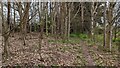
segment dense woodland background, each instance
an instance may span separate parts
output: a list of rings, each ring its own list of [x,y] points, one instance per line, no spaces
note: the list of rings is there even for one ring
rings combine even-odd
[[[1,35],[2,40],[1,44],[2,52],[1,51],[2,57],[2,62],[3,66],[10,65],[16,65],[21,66],[19,65],[27,66],[25,65],[31,66],[29,65],[35,66],[33,65],[44,66],[57,66],[61,65],[66,66],[66,65],[73,66],[85,66],[85,65],[89,66],[93,65],[106,66],[116,66],[120,64],[119,62],[120,44],[120,2],[19,2],[15,1],[17,2],[0,2],[0,22],[2,25],[0,28],[3,30],[0,30],[2,34]]]

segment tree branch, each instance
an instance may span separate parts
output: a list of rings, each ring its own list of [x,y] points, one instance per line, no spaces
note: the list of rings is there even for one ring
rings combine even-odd
[[[77,15],[80,9],[80,5],[79,3],[79,8],[74,16],[71,20],[72,23],[73,20]]]

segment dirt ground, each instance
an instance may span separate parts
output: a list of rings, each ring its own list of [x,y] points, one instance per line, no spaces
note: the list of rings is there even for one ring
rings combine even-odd
[[[0,33],[0,68],[2,65],[2,45],[1,47],[2,43],[2,37]]]
[[[38,38],[38,34],[27,35],[26,40],[26,44],[28,44],[24,46],[22,43],[23,42],[20,38],[20,36],[21,35],[17,34],[14,36],[9,38],[9,42],[10,44],[9,49],[10,53],[9,58],[6,62],[2,62],[3,67],[4,66],[8,65],[13,66],[17,65],[22,66],[28,65],[29,66],[35,66],[39,65],[44,66],[75,66],[91,66],[95,65],[104,66],[117,66],[119,61],[118,60],[118,54],[113,53],[115,54],[101,52],[97,50],[99,48],[96,46],[88,46],[86,42],[80,40],[80,43],[73,44],[69,43],[67,43],[51,42],[49,41],[54,40],[55,42],[55,39],[51,37],[44,37],[43,42],[42,40],[42,44],[41,53],[42,59],[41,61],[39,53]]]

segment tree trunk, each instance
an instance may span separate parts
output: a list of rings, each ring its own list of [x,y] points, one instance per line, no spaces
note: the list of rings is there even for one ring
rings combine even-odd
[[[50,5],[50,11],[51,15],[50,13],[51,19],[51,33],[53,37],[54,31],[54,20],[53,22],[54,17],[54,13],[53,8],[54,10],[53,5],[56,4],[51,2]]]
[[[26,45],[25,38],[26,40],[26,27],[29,15],[29,12],[30,2],[27,2],[24,12],[24,15],[22,19],[22,33],[23,45]]]
[[[67,29],[68,25],[67,27],[68,21],[68,15],[67,8],[68,10],[67,5],[67,3],[66,2],[64,8],[65,6],[65,12],[64,10],[65,14],[65,18],[64,27],[65,27],[64,32],[64,40],[68,39],[67,38],[67,31],[68,33]]]
[[[106,47],[108,47],[111,52],[112,44],[112,24],[113,14],[112,10],[113,12],[113,3],[111,2],[108,9],[108,25],[107,30],[108,28],[107,32],[106,36],[107,34],[106,39]]]
[[[5,62],[8,58],[9,54],[9,46],[8,48],[9,45],[8,36],[5,36],[4,39],[4,57],[3,58]]]
[[[60,8],[61,14],[61,38],[64,39],[65,33],[65,3],[62,2],[60,7],[61,9]]]
[[[117,34],[116,36],[117,32],[117,23],[115,21],[114,33],[114,38],[115,42],[116,40]]]
[[[84,17],[84,9],[83,2],[81,2],[81,31],[83,34],[83,29]]]
[[[91,13],[91,39],[94,43],[94,12],[93,14],[94,10],[94,2],[92,2]]]
[[[8,7],[7,5],[8,10],[7,15],[7,22],[4,22],[3,12],[2,14],[3,26],[4,30],[3,31],[4,36],[3,34],[4,40],[4,60],[6,61],[8,59],[9,51],[9,46],[8,48],[9,44],[9,40],[8,42],[9,35],[8,31],[9,31],[10,17],[10,9],[11,5],[9,1],[8,3]],[[2,6],[2,12],[3,10],[3,4]]]
[[[39,52],[40,58],[38,59],[43,60],[41,54],[41,50],[43,37],[44,25],[45,15],[44,11],[45,13],[45,7],[46,3],[39,3],[39,17],[40,27],[39,40]]]
[[[15,33],[16,27],[15,29],[16,25],[15,18],[16,20],[15,15],[16,17],[15,12],[15,4],[13,4],[14,12],[14,29],[13,33]],[[15,36],[15,35],[14,34],[14,36]]]
[[[45,16],[46,20],[46,36],[48,36],[48,3],[46,3],[46,7],[45,12],[46,18]]]
[[[106,46],[106,8],[107,10],[106,6],[106,2],[105,1],[104,12],[104,37],[103,46]]]
[[[70,8],[71,3],[69,3],[68,6],[69,6],[68,13],[68,27],[67,38],[69,41],[70,34],[70,30],[71,18],[71,6]]]

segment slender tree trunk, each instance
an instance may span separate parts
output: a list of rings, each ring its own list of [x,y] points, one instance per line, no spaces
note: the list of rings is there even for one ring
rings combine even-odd
[[[97,13],[95,12],[97,12],[98,4],[99,3],[92,2],[91,9],[91,39],[94,43],[95,45],[95,35],[96,23],[94,19],[95,19]]]
[[[106,46],[106,8],[107,10],[106,6],[106,2],[105,1],[104,13],[104,37],[103,46]]]
[[[91,13],[91,39],[94,43],[94,12],[93,14],[94,10],[94,2],[92,2]]]
[[[31,35],[32,31],[33,20],[31,20],[29,24],[29,27],[30,31],[29,29],[30,36],[30,40],[32,37],[32,33]],[[33,12],[32,11],[30,15],[33,16]],[[32,9],[31,7],[30,11],[34,10]]]
[[[39,51],[40,58],[41,56],[41,4],[43,3],[40,2],[38,7],[39,9],[39,18],[40,28],[39,39],[38,38],[39,44],[39,49],[38,47]]]
[[[59,3],[55,3],[54,13],[53,20],[53,25],[54,29],[53,27],[54,33],[54,35],[57,40],[57,17],[58,5],[57,4]]]
[[[53,37],[54,31],[54,22],[53,21],[54,17],[54,13],[53,8],[54,10],[53,5],[54,5],[56,4],[51,2],[50,5],[51,9],[50,7],[51,15],[51,33]]]
[[[45,16],[46,14],[46,36],[48,36],[48,3],[46,3]]]
[[[3,24],[5,24],[4,20],[3,9],[3,3],[1,3],[1,13],[2,21],[1,19],[2,23],[1,27],[2,26],[1,28],[2,34],[3,37],[3,35],[5,32],[6,31],[2,29],[5,29],[5,25]],[[4,43],[4,39],[2,37],[2,47]]]
[[[71,18],[71,6],[70,8],[71,3],[69,3],[68,7],[69,5],[68,14],[68,27],[67,38],[69,41],[70,34],[70,30]]]
[[[34,26],[34,31],[35,33],[37,28],[36,25],[36,17],[33,17],[33,21],[32,22]],[[35,10],[36,12],[35,3],[33,3],[34,7],[33,5],[33,11],[32,16],[34,16]]]
[[[44,29],[44,25],[45,15],[44,11],[45,13],[45,7],[46,3],[39,3],[39,17],[40,27],[39,40],[39,50],[40,60],[42,61],[43,60],[41,54],[41,50],[43,38],[43,35],[44,31],[43,33]]]
[[[15,28],[13,32],[14,33],[15,33],[16,27],[15,29],[16,25],[15,18],[16,20],[15,15],[16,17],[15,12],[15,4],[13,4],[14,12],[14,28]],[[16,35],[14,35],[14,36],[15,36]]]
[[[23,26],[22,22],[23,12],[22,14],[22,9],[21,2],[19,2],[18,6],[18,10],[20,18],[20,24],[19,22],[20,28],[20,36],[21,34],[20,40],[22,37],[22,33],[23,27],[21,26]]]
[[[83,33],[83,29],[84,17],[84,9],[83,2],[81,2],[81,21],[82,19],[81,25],[81,29],[82,31],[81,32]]]
[[[2,4],[0,3],[0,37],[2,35],[2,9],[1,10],[2,6],[1,6]],[[1,38],[0,38],[1,39]],[[1,40],[0,41],[1,41]]]
[[[117,34],[116,36],[117,32],[117,23],[115,23],[114,32],[114,38],[115,42],[116,40]]]
[[[65,26],[64,33],[64,40],[68,39],[67,38],[67,31],[68,33],[67,29],[68,25],[67,27],[68,21],[68,15],[67,8],[68,10],[67,5],[67,3],[65,3],[65,23],[64,28]]]

